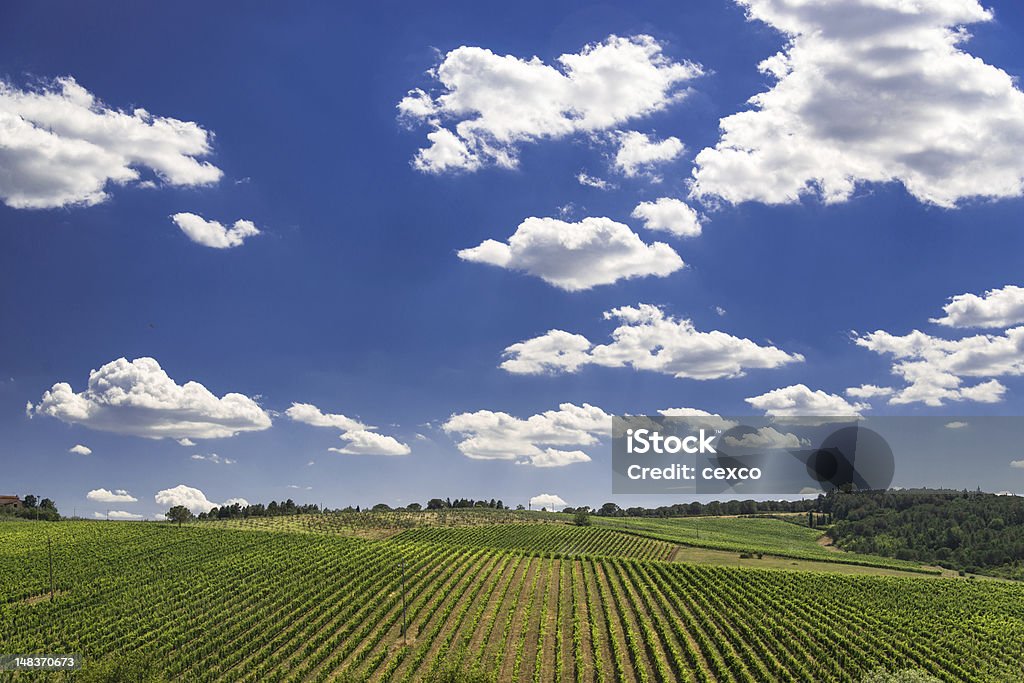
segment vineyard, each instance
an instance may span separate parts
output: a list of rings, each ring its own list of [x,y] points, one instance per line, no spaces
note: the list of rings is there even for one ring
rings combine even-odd
[[[204,526],[237,529],[301,533],[333,534],[366,538],[384,538],[411,529],[422,527],[462,527],[483,525],[564,523],[558,516],[526,511],[475,509],[444,509],[435,511],[399,511],[327,512],[323,513],[209,520],[202,522]]]
[[[664,519],[632,518],[595,518],[595,522],[603,527],[678,544],[744,553],[761,553],[782,557],[874,567],[901,569],[918,573],[937,574],[937,571],[922,568],[919,564],[885,557],[854,553],[844,553],[821,546],[816,542],[822,532],[776,519],[727,517],[691,517]]]
[[[501,549],[553,556],[603,555],[640,559],[667,560],[671,555],[675,545],[666,542],[623,533],[609,529],[548,524],[544,525],[524,524],[510,528],[506,526],[485,526],[448,528],[434,527],[424,527],[408,531],[396,536],[393,540]]]
[[[419,681],[443,670],[494,681],[858,681],[871,670],[919,669],[943,681],[1020,680],[1024,634],[1024,585],[960,580],[843,576],[821,573],[719,568],[588,555],[569,559],[415,536],[378,541],[311,533],[261,533],[202,525],[82,522],[55,523],[12,522],[0,525],[0,650],[7,652],[76,652],[100,662],[134,651],[155,663],[170,681],[313,681],[346,680]],[[56,598],[47,600],[46,534],[53,540]],[[596,544],[602,530],[566,529]],[[403,639],[403,564],[408,632]],[[481,528],[475,540],[483,543],[492,530]],[[555,535],[539,543],[560,543]]]

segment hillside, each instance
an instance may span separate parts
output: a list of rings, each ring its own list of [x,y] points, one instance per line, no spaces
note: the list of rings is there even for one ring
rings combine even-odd
[[[689,546],[734,552],[740,554],[762,554],[820,562],[898,569],[923,573],[935,573],[935,570],[922,568],[920,563],[855,552],[837,552],[820,544],[821,531],[777,519],[737,517],[692,517],[663,519],[641,518],[595,518],[595,524],[641,536]]]
[[[883,555],[900,559],[927,563],[974,573],[981,573],[1024,580],[1024,499],[1014,496],[1002,496],[976,492],[919,490],[910,491],[866,492],[827,496],[823,508],[834,517],[835,523],[828,533],[839,547],[850,551]]]
[[[89,662],[115,662],[127,652],[150,661],[154,676],[187,681],[294,681],[357,680],[418,681],[448,670],[476,680],[766,681],[771,680],[852,681],[876,669],[924,671],[941,680],[1015,680],[1023,662],[1019,644],[1024,637],[1024,585],[927,578],[848,577],[825,573],[730,569],[589,555],[571,559],[412,538],[368,540],[331,534],[255,532],[200,524],[69,522],[46,524],[14,522],[0,525],[0,612],[5,652],[81,652]],[[57,597],[46,599],[46,542],[43,530],[53,538]],[[408,643],[402,637],[402,593],[407,599]]]

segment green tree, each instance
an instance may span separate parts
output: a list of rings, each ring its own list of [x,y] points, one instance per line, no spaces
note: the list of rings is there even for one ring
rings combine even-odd
[[[180,528],[182,523],[192,520],[194,517],[193,513],[187,508],[181,505],[172,506],[165,515],[167,519],[173,522],[177,522]]]
[[[577,526],[590,526],[592,523],[588,511],[582,509],[575,512],[573,519],[573,523]]]

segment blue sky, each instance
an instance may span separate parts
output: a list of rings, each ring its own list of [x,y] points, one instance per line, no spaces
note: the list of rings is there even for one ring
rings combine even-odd
[[[292,499],[335,506],[467,496],[518,502],[549,492],[574,505],[611,499],[610,448],[598,429],[571,421],[577,442],[486,429],[490,410],[523,419],[569,404],[634,415],[684,407],[730,415],[857,406],[873,415],[1016,415],[1024,398],[1020,345],[1010,331],[1024,321],[1021,274],[1024,94],[985,71],[963,67],[962,50],[1013,80],[1024,74],[1024,9],[1012,3],[959,0],[920,0],[919,21],[900,33],[856,1],[837,3],[864,23],[792,11],[793,0],[702,1],[694,3],[518,3],[495,8],[475,3],[275,6],[177,3],[172,7],[139,7],[132,3],[8,3],[0,12],[0,74],[8,90],[0,114],[25,125],[0,137],[0,458],[5,466],[1,493],[39,493],[82,515],[114,508],[149,518],[167,507],[153,496],[184,483],[214,501]],[[493,128],[461,139],[478,159],[459,168],[417,168],[413,162],[431,130],[449,130],[475,114],[445,109],[439,64],[458,70],[453,51],[469,45],[484,72],[463,71],[466,96],[487,99],[501,56],[510,55],[512,103],[534,94],[530,58],[560,68],[556,58],[591,46],[637,46],[650,35],[649,70],[698,63],[703,74],[680,79],[606,126],[598,90],[624,88],[610,103],[627,107],[640,79],[550,86],[580,108],[568,116],[539,112],[534,132],[519,114],[495,125],[523,128],[505,141]],[[175,154],[221,170],[212,182],[200,166],[168,171],[109,140],[89,139],[97,168],[133,168],[141,175],[125,183],[97,175],[104,197],[54,196],[44,181],[72,177],[26,130],[46,131],[55,121],[20,106],[67,76],[95,98],[91,112],[105,117],[141,107],[208,133],[208,154]],[[217,400],[234,392],[248,398],[273,426],[241,418],[234,437],[193,433],[187,447],[152,430],[181,418],[182,405],[146,414],[111,408],[110,420],[134,424],[133,435],[94,418],[74,419],[60,400],[43,407],[43,394],[58,382],[85,392],[90,372],[119,359],[153,358],[176,386],[197,381]],[[660,371],[591,357],[575,368],[538,356],[539,373],[501,369],[504,348],[560,330],[603,346],[621,321],[601,317],[607,310],[655,305],[670,325],[688,319],[698,334],[718,331],[736,342],[683,335],[678,363]],[[573,291],[548,283],[540,270],[564,266],[565,251],[552,243],[589,217],[608,218],[619,237],[666,244],[687,265],[666,275],[640,275]],[[757,68],[795,39],[790,88],[761,110],[761,124],[799,136],[754,152],[749,174],[699,152],[722,146],[721,119],[757,109],[747,98],[776,89],[780,79]],[[457,253],[491,240],[505,243],[529,216],[557,220],[530,267],[476,262]],[[664,197],[685,203],[700,215],[701,235],[688,237],[646,228],[633,209]],[[683,152],[651,156],[631,178],[613,159],[629,131],[681,143]],[[171,215],[197,215],[208,235],[244,219],[260,232],[229,249],[191,239]],[[296,402],[360,422],[359,428],[314,425],[285,413]],[[1024,492],[1024,468],[1007,466],[978,482],[987,489]],[[930,379],[915,383],[892,373],[895,347],[927,350],[904,360]],[[398,104],[419,88],[434,108],[428,116],[399,116]],[[837,45],[851,48],[846,62],[815,73],[815,60]],[[105,503],[85,497],[95,489],[127,490],[138,502]],[[970,40],[939,47],[943,26],[969,25]],[[928,50],[939,50],[928,63],[951,69],[928,82],[916,70]],[[923,46],[918,53],[864,61],[892,44]],[[773,195],[767,188],[792,181],[807,188],[798,198]],[[706,370],[739,354],[749,354],[737,372]],[[806,38],[817,21],[834,41],[823,45]],[[829,184],[833,170],[854,184],[847,196]],[[863,384],[887,390],[871,398],[845,392]],[[461,413],[476,432],[442,428]],[[573,265],[573,275],[591,275],[608,263]],[[968,294],[977,298],[943,314],[951,297]],[[61,144],[83,137],[62,119]],[[181,140],[151,141],[153,159]],[[578,182],[581,171],[610,185],[603,190]],[[576,127],[565,135],[542,132],[546,124]],[[514,168],[505,168],[492,149],[514,156]],[[786,363],[766,360],[766,348],[788,356]],[[961,351],[943,344],[978,336]],[[487,448],[464,443],[475,434]],[[917,328],[927,340],[904,338]]]

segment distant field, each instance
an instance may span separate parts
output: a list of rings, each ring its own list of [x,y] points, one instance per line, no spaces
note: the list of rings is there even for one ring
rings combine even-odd
[[[403,538],[429,538],[463,545],[499,547],[534,552],[615,555],[629,557],[650,557],[629,549],[629,542],[618,535],[606,537],[619,544],[614,550],[592,543],[586,548],[559,550],[558,542],[540,545],[544,535],[572,537],[571,516],[533,511],[475,509],[449,510],[436,511],[346,512],[203,521],[203,527],[328,534],[373,539],[381,539],[399,535]],[[595,528],[618,531],[648,541],[741,553],[761,553],[785,558],[938,574],[938,570],[922,568],[918,563],[842,551],[820,545],[821,531],[777,519],[736,517],[637,518],[591,516]],[[529,541],[520,541],[502,532],[464,531],[468,527],[499,527],[508,525],[546,525],[552,528],[518,537]],[[427,532],[441,527],[436,537]]]
[[[476,526],[458,528],[424,527],[404,532],[392,539],[397,542],[406,541],[448,544],[522,551],[538,554],[567,556],[594,555],[614,556],[638,559],[666,560],[672,555],[675,545],[669,543],[602,528],[546,524],[522,524],[524,525]]]
[[[935,573],[938,570],[922,569],[919,564],[885,557],[841,552],[818,544],[821,531],[777,519],[733,517],[696,517],[661,519],[618,517],[593,517],[595,524],[673,543],[740,553],[761,553],[798,559]]]
[[[366,540],[331,534],[254,532],[199,524],[72,522],[52,523],[0,523],[0,650],[7,652],[81,652],[90,663],[132,652],[157,666],[172,681],[421,681],[445,669],[492,681],[858,681],[870,669],[920,669],[945,681],[1019,681],[1024,659],[1024,588],[1021,584],[740,569],[602,557],[559,559],[497,549],[412,540]],[[46,534],[54,540],[56,601],[38,597],[47,590]],[[406,563],[408,643],[402,641],[402,563]]]
[[[241,519],[217,519],[201,521],[202,526],[236,529],[331,534],[367,538],[384,538],[409,529],[424,527],[455,527],[503,524],[560,524],[566,522],[557,516],[539,512],[469,508],[431,511],[338,512],[260,517],[252,517]]]

